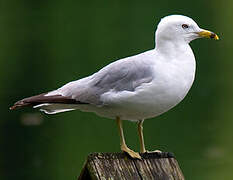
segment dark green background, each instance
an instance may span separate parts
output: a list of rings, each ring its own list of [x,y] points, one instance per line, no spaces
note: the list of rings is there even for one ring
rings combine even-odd
[[[20,179],[25,180],[36,180],[49,179],[55,180],[74,179],[78,176],[87,155],[92,152],[120,152],[119,139],[115,121],[99,117],[92,113],[85,113],[77,111],[48,116],[30,108],[10,112],[8,108],[16,101],[22,98],[55,89],[66,83],[89,75],[111,62],[118,59],[145,51],[154,47],[154,31],[161,17],[172,14],[183,14],[191,17],[203,28],[214,31],[219,34],[221,41],[216,41],[204,39],[191,42],[197,61],[197,70],[196,79],[192,88],[188,95],[178,106],[161,116],[153,119],[147,120],[144,124],[146,147],[150,150],[158,149],[173,152],[176,156],[187,180],[231,180],[233,176],[233,120],[233,97],[232,92],[233,88],[232,33],[232,14],[233,3],[229,1],[205,1],[201,0],[191,1],[154,1],[125,1],[108,0],[98,1],[59,1],[49,0],[43,1],[21,0],[1,0],[0,5],[0,104],[1,109],[0,130],[0,180],[7,180]],[[139,150],[138,140],[135,123],[125,122],[124,124],[127,142],[132,149]],[[30,126],[25,123],[28,115],[40,120],[38,125]]]

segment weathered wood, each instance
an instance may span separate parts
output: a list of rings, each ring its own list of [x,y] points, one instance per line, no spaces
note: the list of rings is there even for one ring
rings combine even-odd
[[[94,153],[89,155],[82,171],[78,179],[79,180],[135,180],[139,179],[146,180],[184,180],[184,177],[179,167],[178,163],[174,157],[171,153],[159,153],[147,153],[141,154],[143,160],[134,159],[130,158],[127,154],[123,153]]]

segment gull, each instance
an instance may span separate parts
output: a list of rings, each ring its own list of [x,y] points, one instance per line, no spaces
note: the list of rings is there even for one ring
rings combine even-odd
[[[68,83],[58,89],[45,93],[23,99],[15,103],[10,109],[12,110],[20,107],[31,106],[38,108],[42,111],[48,114],[54,114],[74,110],[79,110],[89,112],[93,112],[100,116],[116,120],[120,136],[120,142],[121,150],[127,153],[133,158],[141,159],[140,154],[130,149],[126,144],[123,131],[122,120],[127,120],[137,122],[140,145],[140,153],[149,152],[145,149],[143,134],[143,123],[145,119],[152,118],[162,114],[175,106],[182,101],[192,86],[195,76],[196,63],[194,55],[189,43],[195,39],[204,37],[218,40],[219,38],[216,34],[210,31],[200,28],[194,20],[186,16],[180,15],[171,15],[162,18],[157,27],[155,34],[155,48],[139,54],[121,59],[109,64],[97,72],[87,77],[74,81]]]

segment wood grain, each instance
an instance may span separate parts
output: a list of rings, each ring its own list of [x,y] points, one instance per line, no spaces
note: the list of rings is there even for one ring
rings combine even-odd
[[[164,152],[160,153],[156,152],[157,153],[149,153],[139,154],[142,156],[142,160],[134,159],[130,158],[127,154],[123,153],[93,153],[88,156],[78,180],[122,180],[166,180],[184,180],[184,177],[179,167],[178,163],[172,154]]]

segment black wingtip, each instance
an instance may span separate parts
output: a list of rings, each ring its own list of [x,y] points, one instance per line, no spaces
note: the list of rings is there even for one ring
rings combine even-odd
[[[17,108],[15,105],[14,105],[12,106],[8,109],[13,110]]]
[[[30,103],[26,103],[22,101],[19,101],[17,102],[12,106],[8,109],[13,110],[20,108],[21,107],[22,107],[30,105]]]
[[[23,99],[17,102],[12,106],[11,105],[10,110],[12,110],[27,106],[34,106],[39,104],[48,103],[68,104],[89,104],[84,102],[78,101],[76,99],[68,98],[70,97],[65,97],[61,95],[59,95],[45,96],[46,93],[42,93],[44,94],[41,94],[34,96]]]

